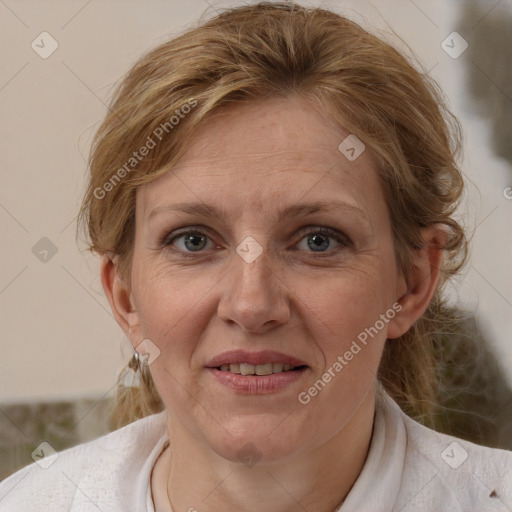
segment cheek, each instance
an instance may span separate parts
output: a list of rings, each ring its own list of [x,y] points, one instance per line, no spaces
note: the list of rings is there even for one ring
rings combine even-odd
[[[315,329],[319,336],[318,343],[322,345],[326,356],[346,350],[352,341],[359,337],[364,339],[364,333],[376,324],[379,332],[378,338],[386,337],[387,323],[382,324],[381,315],[386,313],[392,305],[391,284],[385,282],[381,269],[377,267],[369,270],[349,270],[332,275],[324,282],[318,280],[317,285],[304,294],[302,301],[310,310],[308,317],[318,325]]]
[[[309,330],[325,353],[340,350],[367,328],[373,325],[389,306],[391,284],[384,281],[390,275],[379,262],[385,259],[381,253],[380,257],[370,256],[351,268],[323,271],[307,274],[283,268],[280,279],[286,284],[281,293],[288,295],[292,315]],[[142,335],[158,344],[160,349],[170,352],[190,353],[198,339],[204,335],[204,330],[215,315],[224,276],[226,272],[217,267],[192,273],[190,268],[184,269],[171,268],[162,256],[150,261],[134,260],[134,288]]]
[[[385,322],[382,318],[391,307],[384,283],[380,285],[376,274],[361,272],[352,272],[331,279],[323,294],[317,288],[315,294],[309,293],[309,300],[312,307],[307,316],[311,320],[310,328],[314,335],[322,359],[297,398],[302,407],[313,417],[318,417],[328,435],[335,435],[350,418],[376,380],[380,361],[386,340],[386,331],[391,314]]]
[[[189,272],[171,271],[168,266],[156,261],[139,266],[134,288],[135,301],[143,336],[152,340],[158,345],[161,351],[171,353],[175,356],[180,353],[190,351],[194,346],[187,342],[195,336],[202,324],[200,317],[209,292],[217,280],[214,275],[209,278],[208,274],[202,273],[201,278],[193,278]]]
[[[208,300],[208,292],[213,285],[203,273],[201,278],[192,279],[189,273],[172,270],[157,261],[140,268],[135,289],[136,303],[143,337],[149,339],[156,344],[160,352],[159,357],[151,364],[151,373],[157,389],[167,408],[185,417],[194,416],[193,412],[199,405],[191,396],[202,396],[204,392],[200,381],[195,376],[191,361],[198,343],[207,327],[208,317],[205,306]]]

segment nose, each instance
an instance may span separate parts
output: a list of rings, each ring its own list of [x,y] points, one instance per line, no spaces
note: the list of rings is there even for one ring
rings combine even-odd
[[[220,319],[232,325],[236,325],[245,332],[263,333],[287,322],[290,318],[289,289],[285,283],[283,272],[279,270],[278,265],[273,265],[265,250],[255,260],[249,263],[242,258],[238,253],[234,253],[232,269],[223,281],[223,287],[217,313]]]

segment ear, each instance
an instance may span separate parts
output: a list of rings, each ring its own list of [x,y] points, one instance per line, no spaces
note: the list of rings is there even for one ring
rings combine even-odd
[[[412,257],[410,274],[406,280],[403,276],[399,277],[397,302],[402,308],[389,323],[387,335],[388,338],[397,338],[405,333],[425,312],[435,292],[439,281],[444,247],[448,238],[448,233],[443,225],[438,224],[422,229],[421,236],[424,243],[421,248],[414,250]]]
[[[134,347],[140,339],[140,335],[141,331],[139,317],[136,309],[134,305],[130,286],[122,278],[119,273],[118,268],[111,258],[103,255],[101,263],[101,281],[106,296],[110,304],[114,317]]]

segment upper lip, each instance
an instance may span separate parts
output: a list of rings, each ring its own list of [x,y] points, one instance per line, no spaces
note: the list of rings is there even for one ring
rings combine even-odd
[[[269,363],[277,363],[288,364],[295,367],[306,365],[305,362],[297,358],[280,352],[267,350],[255,352],[251,352],[244,350],[232,350],[221,353],[207,362],[206,367],[213,368],[219,367],[225,364],[239,364],[246,363],[255,365],[259,365]]]

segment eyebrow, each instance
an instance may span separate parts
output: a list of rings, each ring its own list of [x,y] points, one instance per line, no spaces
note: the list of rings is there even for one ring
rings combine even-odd
[[[279,212],[278,217],[279,222],[289,218],[305,216],[324,211],[344,210],[362,217],[370,224],[370,220],[366,212],[353,204],[341,201],[319,201],[308,203],[301,203],[289,206]],[[165,211],[177,211],[189,214],[207,217],[220,220],[225,223],[229,216],[225,209],[199,202],[184,202],[175,204],[158,206],[153,209],[148,216],[148,221],[156,215]]]

